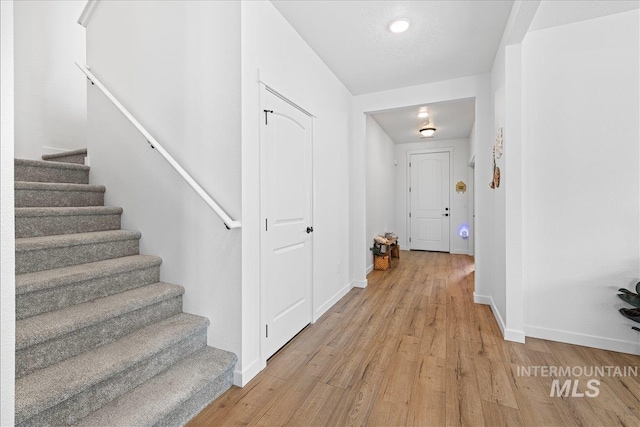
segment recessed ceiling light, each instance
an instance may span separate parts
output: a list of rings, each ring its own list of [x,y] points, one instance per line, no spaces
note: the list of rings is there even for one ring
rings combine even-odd
[[[400,18],[402,19],[397,19],[392,21],[389,25],[389,30],[394,33],[400,33],[404,32],[408,29],[410,25],[410,21],[409,20],[405,18]]]
[[[421,111],[418,113],[418,117],[420,118],[424,118],[428,117],[428,112],[426,111]]]

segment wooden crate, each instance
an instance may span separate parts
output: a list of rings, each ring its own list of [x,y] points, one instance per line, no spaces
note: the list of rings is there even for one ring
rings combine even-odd
[[[385,254],[383,255],[374,255],[374,269],[377,270],[387,270],[389,267],[389,254]]]

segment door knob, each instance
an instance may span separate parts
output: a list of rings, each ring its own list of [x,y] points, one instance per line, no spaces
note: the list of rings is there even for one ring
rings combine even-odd
[[[449,214],[447,213],[443,214],[441,215],[443,216],[449,216]]]
[[[306,232],[308,233],[312,233],[314,231],[313,228],[314,227],[307,227]]]

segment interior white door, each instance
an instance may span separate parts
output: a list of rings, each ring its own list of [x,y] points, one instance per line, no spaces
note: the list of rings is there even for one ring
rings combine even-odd
[[[449,196],[450,174],[449,151],[423,154],[414,154],[410,156],[410,249],[447,252],[450,250],[450,205]]]
[[[311,297],[312,259],[311,255],[312,217],[312,117],[265,89],[264,105],[266,110],[261,117],[263,134],[261,152],[263,159],[263,233],[262,263],[265,295],[262,301],[266,321],[263,342],[265,347],[263,354],[267,359],[312,321]]]

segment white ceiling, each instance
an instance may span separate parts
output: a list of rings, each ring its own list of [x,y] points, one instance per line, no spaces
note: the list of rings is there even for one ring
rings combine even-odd
[[[275,6],[301,36],[354,95],[444,80],[490,72],[513,2],[509,0],[487,1],[433,1],[310,1],[272,0]],[[393,34],[387,28],[391,20],[406,16],[411,22],[410,30],[401,34]]]
[[[471,98],[402,108],[384,111],[371,114],[374,119],[396,144],[415,142],[468,138],[475,120],[475,99]],[[424,122],[428,122],[437,129],[433,137],[424,139],[418,132]],[[424,105],[429,113],[428,119],[417,118],[418,113]]]
[[[539,7],[529,29],[533,31],[552,27],[614,14],[628,11],[640,8],[640,2],[637,0],[630,1],[610,0],[605,1],[601,0],[596,1],[578,0],[555,0],[551,1],[547,0],[541,2]]]

